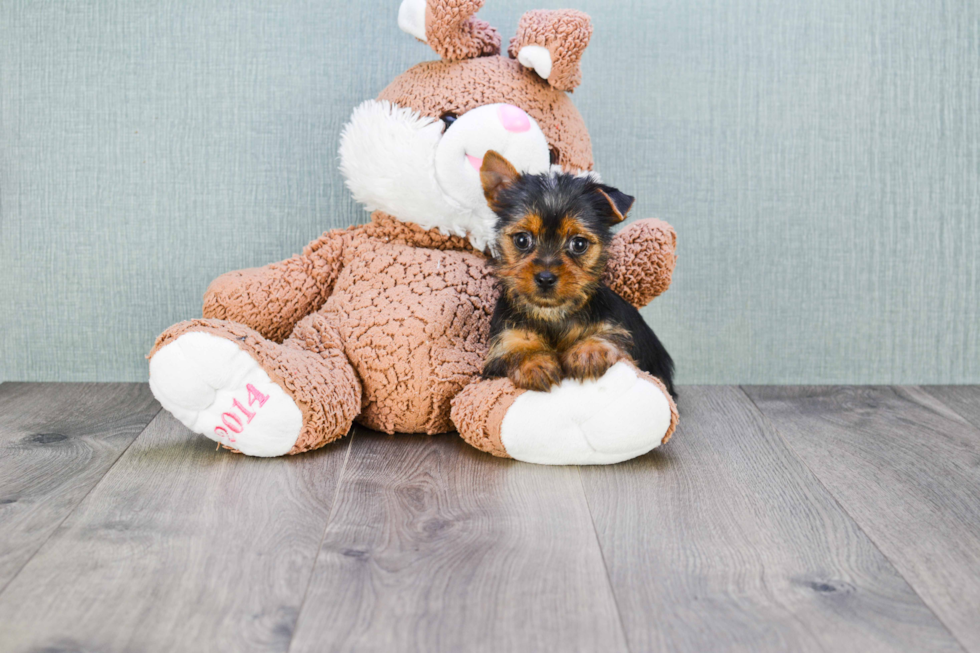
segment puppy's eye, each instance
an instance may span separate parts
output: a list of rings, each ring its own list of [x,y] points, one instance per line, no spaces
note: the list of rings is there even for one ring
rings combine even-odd
[[[531,235],[526,232],[521,232],[514,235],[512,238],[514,245],[519,251],[524,252],[528,251],[532,247],[533,241]]]
[[[572,238],[569,244],[569,250],[574,254],[582,254],[590,247],[590,242],[586,238],[579,236]]]
[[[453,113],[449,112],[442,115],[441,118],[444,124],[444,131],[448,130],[451,125],[458,119],[458,116]]]

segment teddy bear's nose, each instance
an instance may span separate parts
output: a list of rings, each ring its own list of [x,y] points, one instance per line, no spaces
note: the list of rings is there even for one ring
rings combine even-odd
[[[529,115],[524,111],[516,106],[508,104],[500,104],[497,110],[498,117],[506,130],[510,132],[520,133],[529,130],[531,125]]]

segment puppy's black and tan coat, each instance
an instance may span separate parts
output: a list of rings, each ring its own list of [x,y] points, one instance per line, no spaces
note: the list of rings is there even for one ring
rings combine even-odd
[[[518,388],[545,392],[565,378],[597,379],[619,360],[631,360],[638,368],[660,378],[673,396],[673,361],[637,310],[601,282],[608,258],[607,247],[612,237],[610,227],[622,221],[635,199],[589,178],[565,174],[520,175],[501,155],[490,150],[484,157],[480,175],[487,201],[498,217],[495,264],[502,289],[491,323],[491,342],[483,376],[509,377]]]

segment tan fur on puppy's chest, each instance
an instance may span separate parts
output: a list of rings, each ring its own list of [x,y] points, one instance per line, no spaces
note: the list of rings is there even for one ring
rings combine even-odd
[[[363,410],[357,421],[368,427],[388,432],[444,432],[454,430],[449,418],[450,400],[480,373],[487,347],[490,319],[496,297],[493,278],[484,256],[465,249],[437,249],[457,245],[451,240],[435,243],[410,236],[386,241],[387,236],[376,231],[366,237],[355,234],[344,252],[345,264],[332,293],[321,312],[339,331],[346,353],[363,383]]]

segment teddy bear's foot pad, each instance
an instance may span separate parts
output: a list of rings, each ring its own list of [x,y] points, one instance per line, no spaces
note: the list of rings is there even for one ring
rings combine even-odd
[[[209,333],[194,331],[182,335],[156,352],[150,360],[150,388],[160,404],[191,430],[248,455],[257,456],[278,456],[288,453],[298,438],[302,425],[302,413],[289,395],[269,377],[256,360],[232,341]]]
[[[567,379],[549,392],[525,392],[516,399],[503,418],[500,432],[501,442],[510,456],[518,460],[542,464],[608,464],[624,461],[646,453],[660,445],[671,425],[671,406],[664,392],[625,362],[616,364],[599,380],[583,382]]]

